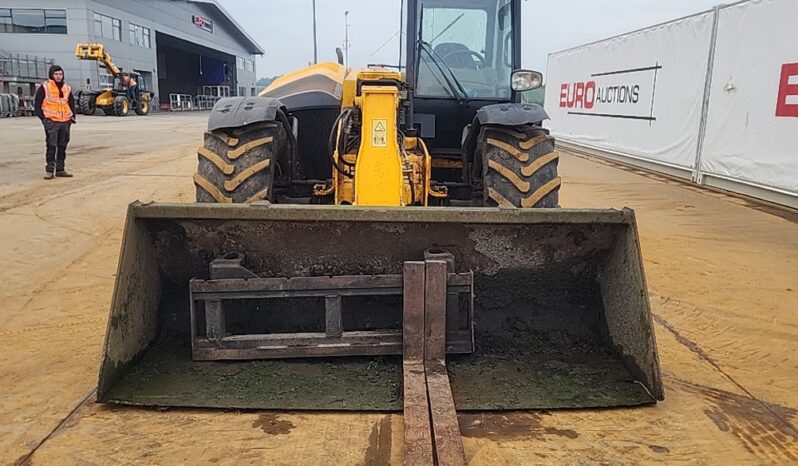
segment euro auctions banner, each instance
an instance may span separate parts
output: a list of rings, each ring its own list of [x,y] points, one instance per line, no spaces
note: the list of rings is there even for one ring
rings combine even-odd
[[[651,122],[656,121],[654,114],[654,106],[656,94],[655,87],[661,65],[657,63],[652,66],[590,74],[590,79],[583,82],[564,83],[560,84],[559,108],[567,109],[569,115],[591,116],[605,118],[640,120]]]
[[[719,14],[718,34],[705,141],[701,161],[702,172],[773,188],[798,195],[798,0],[758,0],[722,8]]]
[[[547,124],[555,136],[584,145],[625,154],[665,164],[689,169],[695,166],[703,98],[714,16],[712,12],[550,55],[546,83],[546,109],[551,119]]]

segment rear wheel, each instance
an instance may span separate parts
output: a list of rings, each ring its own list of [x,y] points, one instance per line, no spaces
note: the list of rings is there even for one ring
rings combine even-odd
[[[477,147],[482,157],[483,169],[484,200],[486,205],[491,206],[526,208],[558,208],[561,180],[558,174],[559,155],[555,150],[554,139],[545,128],[526,125],[515,127],[487,126],[482,128]]]
[[[126,96],[117,96],[114,100],[114,114],[118,116],[125,116],[129,113],[130,107],[130,103]]]
[[[198,149],[198,170],[194,177],[196,188],[196,200],[200,203],[251,203],[261,201],[274,201],[273,185],[278,156],[286,146],[287,134],[283,125],[276,122],[250,124],[241,128],[211,131],[205,134],[204,145]]]
[[[81,94],[79,98],[78,105],[80,113],[84,115],[94,115],[96,110],[96,96],[88,94]]]

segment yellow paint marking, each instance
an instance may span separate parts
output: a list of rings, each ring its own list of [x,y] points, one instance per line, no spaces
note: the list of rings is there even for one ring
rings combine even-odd
[[[489,168],[494,170],[500,174],[509,181],[519,190],[523,193],[527,193],[531,188],[530,183],[523,180],[516,174],[512,171],[504,166],[495,161],[488,161]]]
[[[195,173],[194,177],[194,181],[196,185],[200,187],[213,197],[218,203],[232,203],[232,199],[223,195],[212,183],[197,173]]]
[[[529,155],[519,150],[511,145],[498,140],[488,138],[487,143],[507,152],[517,158],[520,162],[525,163],[529,161]]]
[[[201,146],[198,150],[198,155],[204,158],[215,165],[220,170],[226,175],[231,175],[235,170],[234,165],[229,164],[224,161],[220,156],[213,152]]]
[[[556,178],[538,189],[534,194],[526,198],[522,199],[521,203],[523,208],[534,208],[536,204],[553,191],[561,186],[561,178]]]
[[[274,137],[270,137],[272,136],[255,140],[254,140],[232,151],[228,152],[227,157],[232,160],[236,160],[250,150],[272,142]]]
[[[548,135],[543,135],[524,141],[520,142],[519,145],[523,150],[528,150],[535,146],[541,142],[554,139],[554,138]]]
[[[504,207],[514,207],[512,203],[507,199],[492,188],[488,188],[488,193],[489,197],[496,202],[499,206]]]
[[[246,200],[245,204],[251,204],[255,202],[263,201],[267,198],[269,193],[269,189],[268,188],[256,194],[250,198]]]
[[[559,152],[552,152],[548,154],[539,158],[529,165],[521,168],[523,169],[521,171],[524,176],[529,177],[533,176],[536,172],[548,164],[559,158]]]
[[[218,139],[230,147],[234,147],[238,145],[240,139],[233,137],[229,136],[222,132],[211,132],[210,135]]]
[[[233,180],[227,181],[224,184],[225,189],[229,192],[233,192],[243,183],[249,179],[249,178],[257,173],[266,169],[270,166],[270,160],[264,160],[253,165],[239,173]]]

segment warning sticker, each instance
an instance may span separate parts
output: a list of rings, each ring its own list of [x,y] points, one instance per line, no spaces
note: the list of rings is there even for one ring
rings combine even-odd
[[[383,119],[372,120],[372,147],[383,148],[388,147],[387,134],[387,120]]]

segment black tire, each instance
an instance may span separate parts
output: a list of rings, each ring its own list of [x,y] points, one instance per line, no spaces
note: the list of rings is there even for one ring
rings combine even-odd
[[[126,96],[117,96],[114,100],[113,110],[115,115],[124,117],[128,115],[130,108],[130,103]]]
[[[79,110],[81,114],[90,116],[95,114],[96,110],[96,95],[82,93],[79,98],[78,104]]]
[[[555,150],[555,142],[548,130],[537,126],[526,125],[517,127],[509,127],[487,126],[482,128],[477,145],[477,153],[482,157],[483,171],[484,203],[488,206],[494,206],[524,208],[558,208],[561,180],[558,174],[559,155]]]
[[[135,113],[140,116],[145,116],[149,114],[151,110],[151,103],[148,101],[140,99],[137,104],[135,109]]]
[[[278,157],[287,146],[287,134],[283,125],[276,122],[250,124],[241,128],[206,132],[203,146],[198,149],[198,170],[194,177],[196,189],[196,200],[200,203],[250,203],[262,201],[274,202],[273,182]]]

